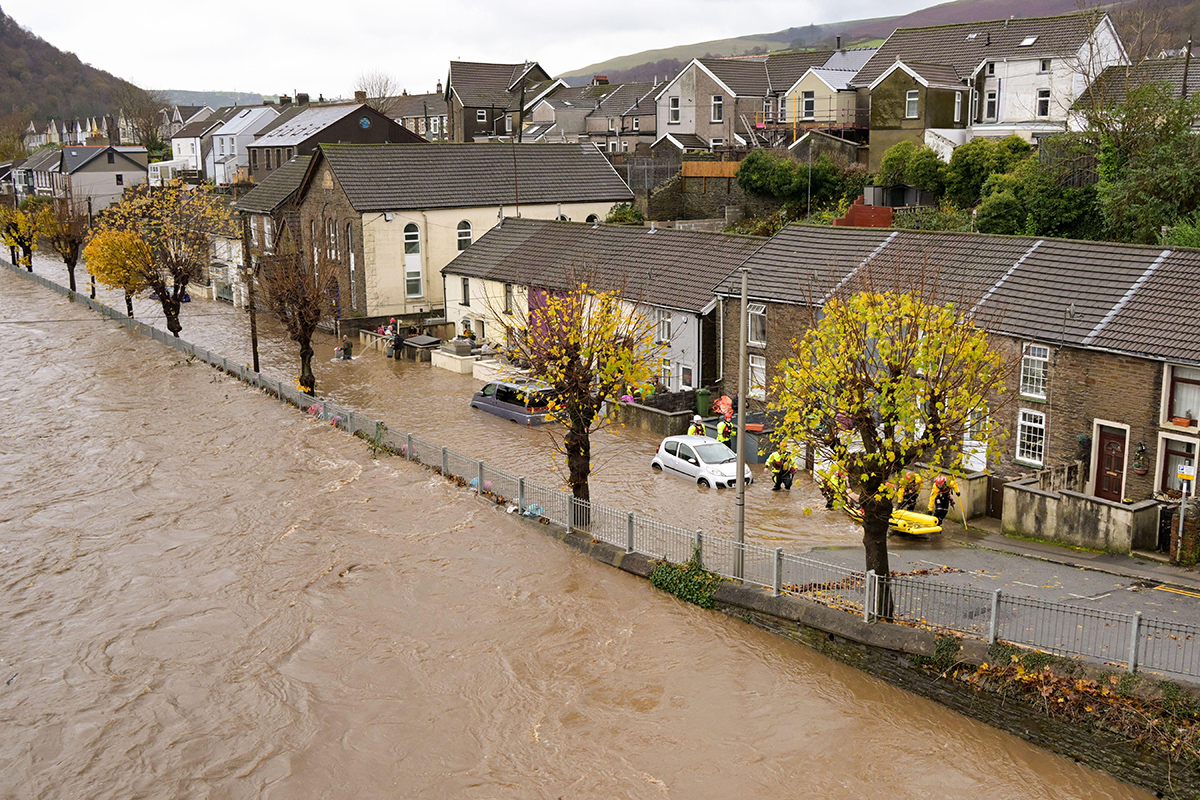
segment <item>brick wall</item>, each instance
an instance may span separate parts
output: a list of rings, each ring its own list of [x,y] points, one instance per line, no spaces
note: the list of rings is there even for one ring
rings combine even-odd
[[[341,298],[351,298],[349,263],[345,243],[347,223],[351,226],[356,274],[353,302],[342,302],[341,314],[343,319],[362,317],[367,306],[362,224],[361,216],[352,206],[337,180],[328,168],[323,166],[312,182],[298,209],[298,226],[304,262],[310,269],[312,265],[314,222],[319,246],[325,243],[325,225],[328,220],[335,221],[339,259],[339,285]]]
[[[767,307],[766,320],[766,347],[747,345],[747,355],[765,356],[766,362],[766,387],[769,398],[771,394],[771,386],[780,363],[793,354],[792,341],[802,336],[812,320],[807,309],[799,306],[779,303],[764,303]],[[738,335],[740,323],[740,298],[734,297],[724,301],[724,321],[725,343],[723,349],[724,363],[722,393],[731,397],[737,392],[738,378]],[[758,410],[765,408],[765,402],[751,399],[747,408]],[[760,302],[751,298],[750,303]]]

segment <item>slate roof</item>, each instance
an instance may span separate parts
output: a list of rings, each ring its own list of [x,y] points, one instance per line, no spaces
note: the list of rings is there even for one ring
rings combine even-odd
[[[140,153],[146,153],[145,147],[76,146],[66,146],[61,152],[61,159],[62,171],[69,174],[73,173],[92,161],[103,153],[111,150],[121,157],[120,161],[129,164],[133,169],[147,170],[148,168],[128,157],[129,154]],[[128,171],[130,166],[122,166],[120,170],[115,169],[112,171]]]
[[[443,94],[437,93],[429,93],[427,94],[403,95],[391,98],[394,104],[390,116],[395,119],[418,117],[423,117],[427,112],[430,117],[439,117],[447,114],[447,106]]]
[[[45,171],[56,168],[59,164],[61,160],[61,150],[54,148],[48,148],[46,149],[37,151],[23,161],[14,165],[14,169]]]
[[[773,93],[786,92],[809,68],[823,66],[836,55],[836,51],[824,50],[787,53],[771,54],[766,59],[765,63],[770,89]]]
[[[299,156],[293,158],[277,169],[247,194],[237,199],[234,205],[236,210],[250,213],[267,214],[274,212],[298,190],[313,156]]]
[[[854,81],[855,85],[869,85],[896,61],[942,64],[956,69],[960,75],[971,75],[983,61],[1001,61],[1005,59],[1033,59],[1074,56],[1091,35],[1095,18],[1088,14],[1077,13],[1048,17],[986,21],[913,28],[902,28],[895,30],[860,70]],[[1037,37],[1032,44],[1022,47],[1020,43],[1031,37]]]
[[[1103,106],[1124,104],[1129,90],[1156,83],[1168,84],[1172,89],[1174,98],[1180,98],[1186,58],[1169,58],[1143,61],[1131,66],[1114,65],[1107,68],[1081,95],[1074,105],[1076,109],[1091,108],[1095,94]],[[1200,64],[1193,64],[1187,71],[1188,94],[1193,97],[1200,89]]]
[[[302,143],[322,130],[368,106],[364,104],[349,104],[347,105],[307,106],[299,113],[285,122],[269,127],[269,131],[256,138],[251,146],[277,147],[282,146],[294,146]]]
[[[502,64],[473,62],[451,61],[446,91],[455,91],[464,107],[491,107],[506,108],[512,99],[510,89],[529,68],[535,80],[545,80],[549,77],[536,62],[521,64]]]
[[[857,72],[851,70],[843,70],[818,67],[809,71],[819,77],[835,90],[845,90],[849,88],[850,82]]]
[[[683,150],[710,150],[710,145],[698,135],[689,133],[670,132],[661,136],[654,144],[655,146],[664,140]]]
[[[205,120],[186,124],[170,137],[172,139],[185,139],[202,137],[206,133],[220,124],[220,120]]]
[[[655,88],[652,83],[628,83],[613,86],[614,91],[606,95],[601,101],[597,113],[603,116],[619,116],[628,114],[636,108],[641,101],[651,96]],[[654,107],[652,102],[650,107]]]
[[[852,70],[856,72],[862,68],[878,49],[877,47],[863,47],[861,48],[847,48],[835,51],[821,66],[827,69],[842,70]]]
[[[918,75],[930,86],[957,89],[964,88],[963,76],[955,67],[943,64],[936,64],[917,62],[900,61],[896,64],[903,64]]]
[[[730,264],[742,261],[766,240],[759,237],[647,228],[508,218],[481,237],[442,270],[444,274],[465,276],[546,289],[567,289],[571,274],[583,273],[601,288],[621,290],[623,297],[651,305],[698,313],[713,302],[713,286],[727,274]]]
[[[713,74],[735,94],[739,96],[757,96],[764,97],[770,94],[770,84],[764,60],[700,58],[696,60]]]
[[[486,143],[432,144],[321,144],[318,157],[328,162],[353,207],[360,212],[412,209],[453,208],[513,205],[519,192],[520,203],[593,202],[629,202],[634,196],[603,155],[593,144],[532,144],[522,147],[501,147]]]
[[[1195,277],[1200,271],[1200,251],[1057,239],[792,225],[777,234],[742,264],[750,267],[749,294],[753,300],[802,305],[824,301],[839,289],[863,285],[912,287],[919,280],[933,281],[942,297],[971,312],[987,329],[1020,338],[1110,350],[1154,359],[1200,363],[1200,307],[1195,302]],[[716,294],[735,297],[741,289],[735,271],[717,285]]]

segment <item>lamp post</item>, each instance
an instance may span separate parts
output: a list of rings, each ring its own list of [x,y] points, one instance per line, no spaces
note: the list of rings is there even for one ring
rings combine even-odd
[[[734,574],[740,581],[744,572],[745,496],[745,428],[747,385],[747,354],[748,322],[747,305],[749,268],[743,266],[740,270],[741,275],[740,324],[738,374],[738,410],[736,456],[736,478],[735,555]]]

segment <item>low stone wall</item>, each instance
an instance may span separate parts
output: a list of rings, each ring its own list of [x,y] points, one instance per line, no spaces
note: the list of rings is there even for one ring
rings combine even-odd
[[[665,411],[645,405],[629,402],[617,402],[613,409],[617,422],[623,425],[650,431],[664,437],[674,435],[686,434],[694,415],[693,410],[673,411]]]
[[[1037,488],[1038,479],[1034,477],[1006,484],[1004,490],[1004,515],[1001,525],[1002,532],[1109,552],[1126,554],[1135,549],[1153,549],[1157,543],[1157,502],[1151,499],[1131,504],[1118,503],[1068,490],[1053,492]]]

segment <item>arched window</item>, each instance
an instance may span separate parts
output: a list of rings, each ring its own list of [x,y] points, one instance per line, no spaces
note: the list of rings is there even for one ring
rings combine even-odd
[[[460,251],[466,250],[472,243],[472,227],[469,221],[464,220],[457,224],[457,249]]]
[[[591,214],[586,217],[586,223],[599,223],[599,217],[595,214]]]
[[[412,222],[404,227],[404,236],[406,296],[410,298],[422,297],[423,292],[423,274],[421,254],[421,238],[418,226]]]

